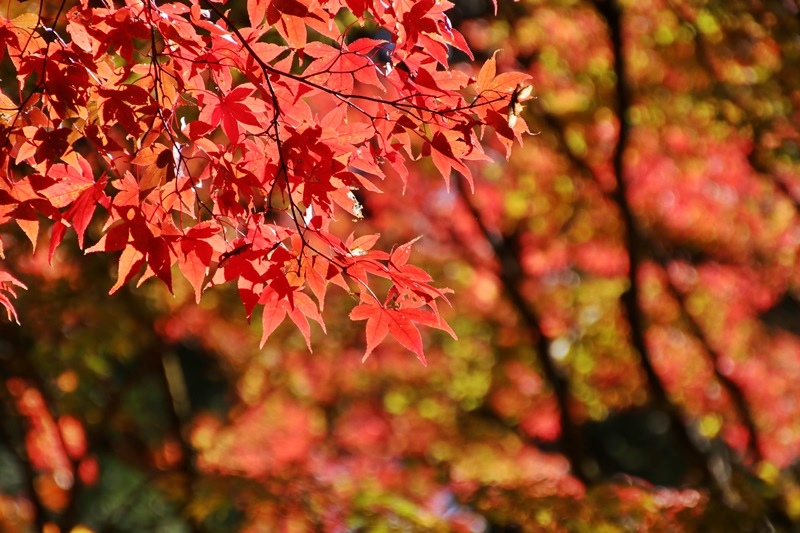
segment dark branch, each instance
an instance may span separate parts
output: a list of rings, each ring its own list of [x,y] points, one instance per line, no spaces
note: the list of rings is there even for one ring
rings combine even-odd
[[[613,153],[612,162],[617,184],[610,196],[618,208],[624,227],[624,236],[629,266],[629,279],[628,288],[621,294],[621,303],[630,327],[631,343],[639,355],[641,365],[646,377],[650,393],[655,404],[666,412],[681,444],[687,451],[692,461],[702,474],[706,481],[711,481],[713,477],[703,453],[697,446],[678,406],[673,403],[653,363],[646,339],[646,320],[640,304],[640,289],[638,275],[640,269],[642,244],[638,231],[638,223],[629,203],[627,185],[625,180],[624,155],[628,142],[631,127],[627,117],[627,112],[631,103],[625,65],[625,52],[622,33],[622,11],[614,0],[597,1],[597,9],[607,22],[614,61],[613,66],[617,81],[615,96],[619,125],[618,141]]]
[[[519,259],[514,252],[513,248],[503,236],[491,231],[484,223],[481,215],[461,186],[455,182],[464,204],[473,216],[483,236],[491,246],[499,265],[497,275],[501,282],[509,299],[536,343],[536,356],[545,378],[552,388],[558,405],[561,429],[559,440],[560,447],[570,462],[574,475],[586,484],[591,484],[595,477],[587,468],[588,464],[580,433],[570,413],[570,386],[566,377],[556,365],[550,355],[550,340],[542,332],[539,316],[526,300],[519,287],[521,269]]]

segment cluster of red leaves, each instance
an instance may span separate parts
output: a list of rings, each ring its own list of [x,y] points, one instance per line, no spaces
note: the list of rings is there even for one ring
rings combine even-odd
[[[428,155],[446,181],[454,170],[472,182],[468,161],[487,160],[480,143],[490,134],[507,149],[528,130],[524,122],[506,118],[529,75],[497,72],[494,59],[488,60],[476,79],[447,65],[450,50],[471,51],[444,14],[453,4],[432,0],[387,3],[358,0],[248,0],[249,25],[236,24],[211,0],[193,0],[187,4],[128,1],[121,9],[91,8],[86,0],[66,13],[66,35],[29,14],[10,19],[0,17],[0,58],[7,56],[16,71],[17,94],[0,94],[0,224],[15,220],[36,247],[41,217],[51,220],[50,258],[71,228],[86,252],[120,252],[118,279],[111,293],[141,273],[138,283],[155,276],[171,289],[175,265],[193,287],[197,298],[212,285],[235,280],[249,317],[256,305],[263,305],[263,343],[287,315],[310,340],[309,318],[321,324],[326,290],[331,283],[359,298],[350,318],[367,321],[367,356],[389,333],[425,363],[418,323],[452,332],[440,317],[436,303],[447,291],[433,286],[429,274],[407,263],[412,242],[389,253],[371,249],[379,235],[343,238],[331,227],[338,216],[361,217],[355,190],[378,191],[387,174],[407,181],[406,162]],[[108,214],[99,242],[85,248],[85,236],[98,206]],[[391,36],[390,40],[348,37],[355,26]],[[375,282],[388,280],[388,293],[378,296]],[[4,295],[0,301],[13,315],[11,303]],[[7,278],[0,289],[7,290],[16,280]]]
[[[5,384],[13,399],[16,408],[25,421],[25,445],[37,489],[42,496],[43,503],[52,509],[59,510],[66,506],[73,486],[77,480],[89,486],[97,481],[98,473],[97,460],[87,453],[87,441],[84,427],[79,420],[71,416],[62,416],[56,419],[50,411],[40,391],[20,378],[10,378]]]

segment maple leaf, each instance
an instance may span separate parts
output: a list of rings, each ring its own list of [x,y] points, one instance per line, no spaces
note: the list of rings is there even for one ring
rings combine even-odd
[[[5,308],[8,319],[13,321],[19,324],[19,319],[16,311],[11,299],[16,297],[16,293],[14,290],[14,286],[19,287],[23,289],[27,289],[26,285],[10,274],[4,271],[0,271],[0,304]]]
[[[117,279],[115,283],[109,291],[109,294],[113,294],[134,277],[138,272],[140,268],[145,262],[145,254],[133,246],[126,246],[123,250],[119,260]]]
[[[177,255],[177,262],[180,270],[192,286],[195,292],[196,300],[199,304],[204,286],[205,279],[214,256],[214,248],[207,240],[219,233],[219,229],[216,225],[209,222],[205,222],[192,227],[186,233],[180,240],[180,251]]]
[[[42,190],[42,194],[46,196],[52,205],[58,208],[62,208],[68,206],[78,199],[84,191],[92,187],[95,183],[93,177],[93,172],[88,162],[79,153],[78,158],[79,164],[77,168],[73,165],[57,164],[52,167],[49,172],[49,176],[57,181],[54,184]]]
[[[261,26],[264,23],[268,7],[268,2],[265,0],[247,0],[247,9],[250,25],[254,28]]]
[[[384,341],[388,334],[392,335],[401,345],[415,354],[423,365],[428,366],[424,353],[422,338],[415,323],[419,323],[446,331],[456,339],[455,333],[433,312],[417,309],[395,309],[373,303],[357,305],[349,315],[352,320],[367,320],[366,329],[366,350],[362,360],[366,361],[376,347]]]
[[[57,182],[42,191],[50,200],[55,207],[69,207],[53,225],[50,243],[50,262],[56,249],[62,240],[68,225],[73,227],[77,235],[80,248],[84,248],[84,238],[86,230],[98,205],[109,206],[109,202],[104,190],[107,180],[103,175],[96,183],[93,178],[93,172],[88,162],[80,154],[76,154],[78,166],[59,164],[53,166],[50,172],[51,177],[55,178]]]
[[[240,85],[225,95],[218,96],[216,102],[207,104],[202,108],[199,119],[203,123],[209,124],[213,127],[221,124],[223,130],[230,141],[235,143],[239,143],[240,126],[245,125],[260,127],[261,125],[253,110],[252,106],[244,103],[253,92],[253,87],[246,85]],[[200,104],[205,100],[201,99]]]
[[[449,180],[452,170],[456,170],[466,178],[471,190],[474,191],[474,184],[471,170],[464,164],[464,160],[492,160],[471,143],[465,141],[462,132],[450,130],[440,130],[435,133],[430,143],[426,143],[423,149],[423,155],[430,155],[432,161],[443,177],[449,189]]]
[[[292,302],[280,297],[279,293],[268,286],[261,296],[259,303],[264,305],[262,313],[262,336],[259,346],[263,347],[269,337],[288,315],[304,336],[309,351],[311,351],[310,328],[307,318],[311,318],[318,322],[325,331],[324,323],[317,307],[307,295],[301,292],[295,292],[292,296]]]

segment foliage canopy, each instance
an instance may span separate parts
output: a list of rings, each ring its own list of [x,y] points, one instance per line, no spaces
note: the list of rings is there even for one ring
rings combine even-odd
[[[800,455],[799,192],[800,9],[795,1],[571,0],[377,2],[312,0],[61,2],[11,2],[0,17],[0,226],[5,256],[0,302],[23,325],[0,324],[0,472],[0,529],[9,530],[343,531],[720,531],[793,530],[800,519]],[[325,333],[312,343],[313,322]]]
[[[86,231],[98,206],[108,213],[101,237],[86,252],[121,252],[114,291],[141,273],[140,282],[156,276],[172,291],[174,265],[192,285],[198,301],[208,287],[234,280],[249,317],[256,305],[263,305],[263,342],[288,315],[310,342],[309,318],[325,326],[321,315],[328,286],[333,284],[360,298],[351,318],[366,321],[367,356],[389,333],[425,362],[418,323],[452,332],[439,316],[437,305],[446,292],[431,286],[429,274],[407,263],[412,243],[397,247],[391,254],[371,249],[379,235],[343,238],[331,226],[338,216],[362,217],[356,190],[378,192],[387,173],[407,181],[406,161],[426,154],[447,182],[454,170],[473,182],[467,162],[487,159],[479,139],[490,134],[508,148],[527,129],[514,113],[529,74],[497,72],[492,58],[475,77],[447,66],[450,48],[471,56],[469,47],[444,13],[453,5],[433,0],[367,5],[363,2],[248,1],[247,24],[237,26],[215,2],[161,5],[135,0],[122,6],[90,7],[87,1],[66,11],[65,37],[55,29],[65,3],[51,22],[29,12],[4,20],[2,37],[17,82],[0,103],[7,117],[4,127],[2,223],[15,221],[37,248],[41,216],[51,220],[49,247],[50,261],[70,228],[83,249]],[[367,26],[373,34],[392,35],[391,39],[355,38],[353,29]],[[390,282],[386,296],[375,293],[373,276]],[[16,314],[7,296],[2,301],[11,317]],[[6,273],[5,288],[16,283]],[[516,107],[506,114],[512,96]]]

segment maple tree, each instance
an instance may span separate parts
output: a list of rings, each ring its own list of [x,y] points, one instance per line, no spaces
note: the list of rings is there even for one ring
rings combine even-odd
[[[231,2],[12,3],[3,15],[0,67],[5,268],[0,303],[22,324],[0,323],[0,394],[4,415],[0,432],[0,523],[4,530],[90,531],[169,528],[194,531],[420,530],[467,531],[792,531],[800,517],[798,396],[797,251],[798,242],[797,9],[792,2],[522,0],[508,3],[446,2]],[[326,335],[312,347],[310,318]],[[325,298],[330,282],[351,296]],[[446,324],[439,308],[446,297],[453,306]],[[257,309],[261,319],[251,328],[243,320]]]
[[[331,227],[338,216],[361,217],[355,190],[379,191],[387,173],[407,181],[406,160],[429,155],[446,181],[454,170],[473,182],[467,162],[487,159],[479,139],[491,135],[508,147],[527,130],[523,122],[506,118],[506,109],[530,75],[496,72],[492,58],[475,78],[448,67],[448,47],[470,55],[469,47],[445,14],[452,4],[430,0],[389,5],[348,2],[247,1],[247,24],[236,24],[214,1],[172,4],[132,1],[123,6],[60,5],[52,20],[29,12],[3,19],[4,52],[13,67],[17,84],[2,94],[4,140],[3,224],[14,220],[37,248],[41,216],[50,220],[49,253],[51,261],[69,228],[76,232],[80,248],[97,207],[108,212],[102,235],[86,252],[120,252],[117,280],[110,293],[141,274],[138,283],[155,276],[171,290],[173,265],[190,281],[198,300],[208,287],[235,280],[249,317],[256,305],[263,305],[263,342],[288,315],[310,343],[309,318],[324,326],[321,312],[329,283],[360,297],[352,319],[366,320],[367,354],[390,333],[425,363],[418,323],[452,332],[440,317],[437,305],[447,291],[435,288],[426,272],[407,264],[412,243],[397,247],[391,254],[372,249],[378,235],[341,239]],[[367,24],[373,32],[386,31],[392,39],[349,38],[352,28]],[[375,277],[390,281],[385,297],[373,290]],[[18,281],[6,273],[2,283],[8,294]],[[8,295],[3,298],[9,317],[17,317]],[[148,41],[146,46],[134,48],[135,40]]]

